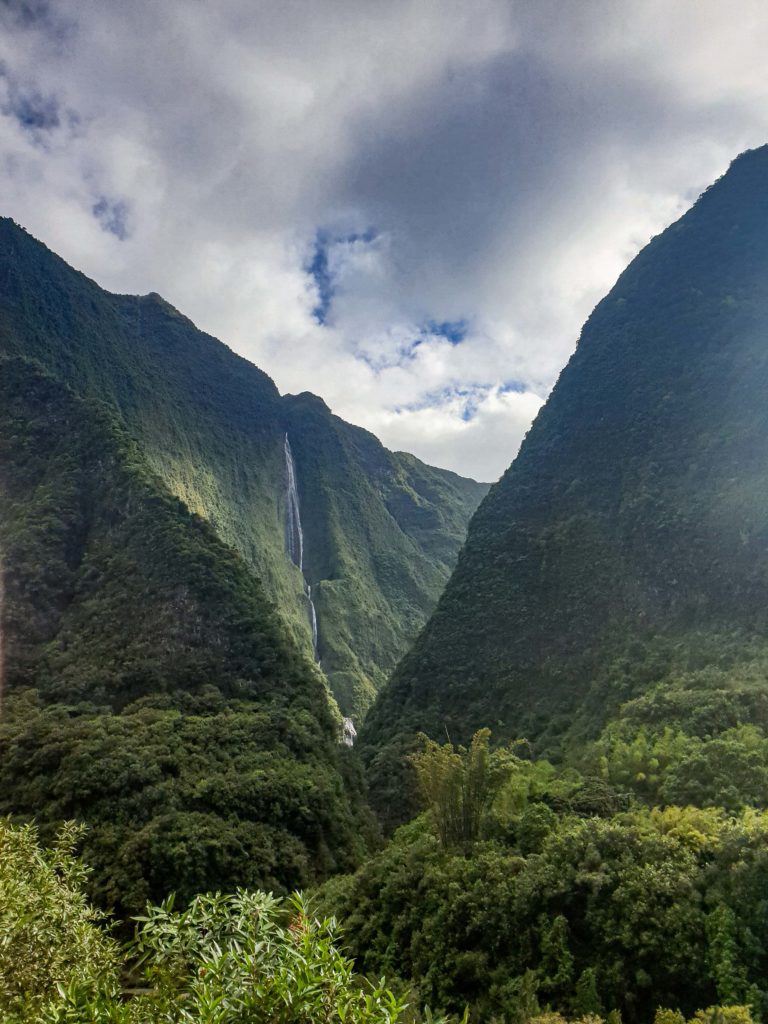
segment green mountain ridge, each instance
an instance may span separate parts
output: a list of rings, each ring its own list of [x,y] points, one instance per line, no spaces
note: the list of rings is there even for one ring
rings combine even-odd
[[[311,651],[309,612],[301,575],[285,554],[286,476],[284,437],[288,433],[295,459],[306,550],[305,570],[315,595],[319,629],[319,656],[343,712],[360,720],[381,684],[426,620],[454,564],[469,518],[488,487],[425,465],[410,455],[389,452],[369,433],[335,418],[321,400],[308,395],[281,397],[269,376],[202,331],[155,293],[142,297],[111,295],[69,266],[7,218],[0,219],[0,353],[34,360],[82,397],[106,403],[141,447],[155,473],[191,510],[207,519],[225,543],[237,549],[259,577],[302,646]]]
[[[0,359],[0,552],[4,584],[2,616],[4,688],[0,733],[0,813],[33,817],[48,829],[73,817],[89,824],[85,850],[95,867],[94,889],[101,902],[134,911],[173,888],[186,900],[199,891],[241,884],[283,889],[300,886],[359,860],[370,832],[355,773],[339,743],[341,720],[333,715],[324,678],[295,644],[244,559],[220,541],[208,523],[170,494],[107,407],[91,405],[23,359]]]
[[[418,731],[464,743],[480,727],[489,726],[499,741],[522,735],[555,754],[594,737],[623,703],[659,685],[712,666],[728,687],[744,665],[764,664],[768,623],[768,442],[768,147],[743,154],[680,220],[650,242],[624,272],[587,321],[576,350],[528,434],[514,463],[489,493],[474,516],[456,568],[430,620],[368,716],[361,739],[380,807],[403,814],[401,758]]]

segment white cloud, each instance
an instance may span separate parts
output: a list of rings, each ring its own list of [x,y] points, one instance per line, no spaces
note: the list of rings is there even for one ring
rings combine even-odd
[[[476,392],[470,397],[453,395],[440,404],[396,413],[384,410],[371,417],[371,430],[387,437],[392,448],[408,451],[418,450],[425,461],[435,464],[446,461],[446,457],[456,464],[470,467],[474,479],[492,481],[498,476],[498,450],[518,447],[531,423],[543,403],[542,399],[530,392],[501,391],[497,386],[486,391]],[[469,405],[474,409],[472,419],[464,419]]]
[[[476,477],[494,478],[507,464],[574,345],[583,319],[634,253],[693,200],[738,151],[768,138],[768,80],[764,73],[768,12],[755,0],[743,0],[737,15],[719,0],[557,2],[492,0],[348,0],[301,5],[275,0],[191,4],[183,0],[127,0],[119,4],[74,0],[24,5],[40,15],[32,20],[11,0],[0,16],[0,175],[4,210],[75,265],[116,291],[156,291],[273,375],[281,390],[318,392],[339,415],[374,430],[387,444]],[[325,326],[312,315],[323,297],[308,270],[318,232],[325,232],[334,291]],[[444,321],[466,321],[466,338],[456,346],[434,329]],[[120,222],[129,234],[123,241],[103,228]],[[526,391],[502,389],[511,380]]]

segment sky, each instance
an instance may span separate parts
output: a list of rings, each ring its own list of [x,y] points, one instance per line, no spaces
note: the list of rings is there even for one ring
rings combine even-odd
[[[376,433],[386,445],[477,479],[494,480],[506,468],[573,349],[585,318],[640,247],[688,208],[739,152],[768,142],[768,5],[742,0],[206,0],[0,0],[0,213],[8,215],[104,287],[122,293],[158,292],[193,320],[269,373],[282,392],[314,391],[339,415]]]

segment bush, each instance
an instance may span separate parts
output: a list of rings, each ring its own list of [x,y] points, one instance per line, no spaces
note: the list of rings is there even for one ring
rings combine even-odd
[[[42,849],[33,826],[15,827],[7,821],[0,822],[0,1021],[4,1024],[242,1024],[253,1021],[262,1024],[393,1024],[402,1020],[407,1005],[380,982],[374,985],[354,975],[354,963],[339,950],[336,920],[315,918],[300,893],[281,900],[261,891],[197,896],[184,911],[175,911],[173,896],[138,919],[136,940],[124,950],[110,937],[102,914],[90,907],[82,891],[88,871],[73,853],[83,828],[66,824],[51,851]],[[129,969],[140,974],[142,987],[126,990],[120,982]]]
[[[88,904],[82,892],[87,870],[72,854],[83,829],[70,823],[63,827],[51,849],[46,851],[39,846],[36,829],[32,826],[14,827],[6,820],[0,820],[0,1019],[4,1022],[33,1020],[48,1005],[57,999],[60,988],[92,993],[98,990],[109,992],[116,984],[116,972],[121,959],[120,949],[104,929],[102,915]]]

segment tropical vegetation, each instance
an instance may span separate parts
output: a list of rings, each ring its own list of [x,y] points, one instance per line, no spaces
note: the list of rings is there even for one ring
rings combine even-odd
[[[158,297],[109,296],[7,221],[0,221],[0,810],[0,959],[0,1021],[98,1024],[413,1024],[445,1014],[477,1024],[756,1024],[768,1018],[768,521],[768,147],[742,156],[684,217],[645,248],[590,317],[574,356],[509,470],[479,506],[448,587],[429,616],[483,487],[386,450],[371,436],[338,420],[311,394],[281,398],[267,377],[200,332]],[[305,541],[303,577],[285,551],[286,432],[295,458]],[[356,749],[343,745],[343,715],[361,716],[381,686]],[[317,652],[311,648],[306,584],[320,619]],[[426,626],[385,685],[385,677],[426,620]]]

